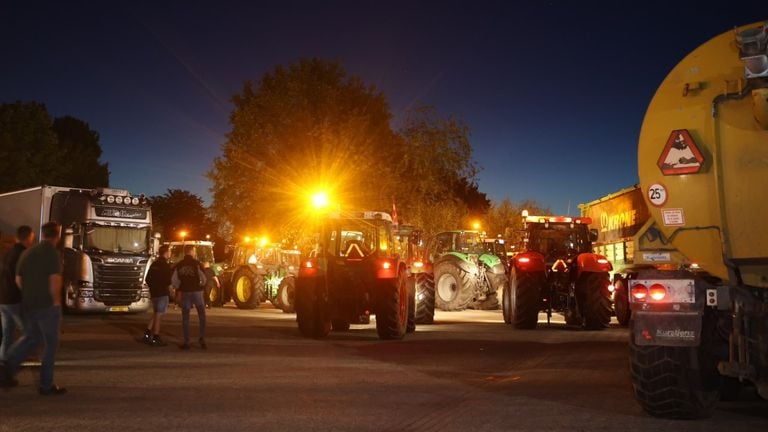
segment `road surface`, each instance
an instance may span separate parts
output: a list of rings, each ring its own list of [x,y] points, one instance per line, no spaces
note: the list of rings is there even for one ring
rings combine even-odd
[[[569,330],[560,322],[531,331],[517,331],[503,324],[500,311],[438,312],[435,325],[421,326],[402,341],[378,341],[374,325],[354,326],[348,333],[333,333],[325,341],[300,338],[293,318],[265,304],[257,310],[246,311],[228,307],[209,310],[208,350],[181,351],[175,346],[181,333],[179,311],[170,310],[162,333],[170,345],[157,349],[137,342],[148,315],[65,316],[62,343],[56,369],[56,382],[69,388],[69,395],[42,398],[36,392],[37,367],[26,367],[19,376],[20,387],[0,393],[0,431],[131,431],[135,430],[260,431],[624,431],[670,430],[681,431],[768,431],[768,405],[747,389],[739,403],[721,403],[711,419],[704,421],[666,421],[647,417],[633,400],[627,362],[627,330],[616,327],[600,332]],[[193,312],[193,336],[197,330]]]

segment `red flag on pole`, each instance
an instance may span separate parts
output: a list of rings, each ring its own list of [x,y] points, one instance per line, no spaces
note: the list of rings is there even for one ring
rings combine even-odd
[[[396,207],[394,199],[394,197],[393,196],[392,211],[392,215],[393,225],[397,226],[398,224],[398,220]]]

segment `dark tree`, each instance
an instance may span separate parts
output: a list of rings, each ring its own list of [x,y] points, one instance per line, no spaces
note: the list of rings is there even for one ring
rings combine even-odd
[[[99,133],[91,129],[86,122],[70,116],[66,116],[54,119],[53,129],[58,138],[59,156],[66,162],[64,171],[61,176],[59,182],[68,186],[86,188],[107,187],[109,183],[109,172],[107,163],[99,163],[102,151],[99,141]]]
[[[165,194],[150,197],[153,217],[153,224],[155,231],[161,233],[163,241],[181,240],[180,232],[184,230],[187,234],[186,240],[206,240],[206,236],[210,235],[212,239],[217,238],[217,227],[209,217],[208,211],[204,205],[202,198],[195,194],[185,190],[175,189],[169,189]]]
[[[53,120],[43,104],[35,102],[17,102],[8,104],[0,104],[0,170],[3,174],[0,178],[0,191],[8,191],[43,185],[51,185],[90,188],[95,187],[108,186],[109,173],[107,165],[99,162],[101,151],[98,133],[90,129],[87,123],[72,117],[65,117]]]

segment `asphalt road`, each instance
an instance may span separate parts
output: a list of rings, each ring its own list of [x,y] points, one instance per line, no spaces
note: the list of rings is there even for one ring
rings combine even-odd
[[[43,398],[36,393],[37,368],[31,366],[19,373],[20,387],[0,393],[0,431],[130,431],[134,430],[261,431],[583,431],[616,430],[735,431],[768,431],[768,405],[748,390],[743,392],[742,402],[721,403],[711,419],[704,421],[666,421],[647,417],[633,401],[627,366],[626,329],[616,328],[595,332],[566,329],[560,322],[531,331],[516,331],[502,323],[500,311],[438,312],[435,325],[422,326],[398,342],[378,341],[374,325],[355,326],[347,333],[335,333],[323,341],[300,338],[292,315],[285,314],[266,305],[255,311],[241,311],[231,307],[209,310],[208,350],[180,351],[175,345],[181,333],[179,311],[169,311],[163,333],[170,346],[156,349],[137,342],[148,315],[66,316],[56,372],[56,382],[69,388],[69,395]]]

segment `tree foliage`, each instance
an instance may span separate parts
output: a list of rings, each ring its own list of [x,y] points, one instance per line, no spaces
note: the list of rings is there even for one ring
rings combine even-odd
[[[530,215],[551,215],[551,209],[544,207],[539,203],[533,200],[526,200],[519,202],[514,202],[507,198],[499,202],[493,202],[490,206],[490,208],[484,219],[485,230],[488,235],[493,237],[500,236],[508,241],[510,245],[518,246],[522,239],[522,234],[518,231],[522,229],[522,211],[527,209]]]
[[[4,192],[42,185],[51,185],[90,188],[95,187],[108,186],[109,173],[107,165],[99,162],[101,151],[98,133],[90,129],[87,123],[72,117],[52,118],[43,104],[36,102],[17,102],[0,105],[0,170],[3,174],[0,178],[0,191]]]
[[[346,209],[391,210],[393,201],[397,204],[400,217],[405,221],[453,228],[472,212],[482,213],[488,208],[488,201],[473,182],[478,169],[473,162],[468,127],[455,118],[440,118],[432,109],[419,109],[409,113],[400,132],[392,130],[390,109],[384,95],[358,78],[348,76],[339,63],[312,59],[276,68],[263,76],[257,85],[246,81],[241,92],[232,98],[234,108],[230,118],[232,128],[208,175],[212,182],[213,210],[218,219],[230,223],[237,233],[280,230],[294,234],[311,215],[307,208],[309,194],[319,190],[328,190],[334,204]]]
[[[153,196],[149,198],[151,204],[153,217],[153,224],[155,231],[160,232],[164,241],[181,240],[179,234],[182,230],[188,232],[187,240],[205,240],[207,235],[215,236],[217,227],[210,217],[201,197],[189,191],[178,189],[168,189],[164,195]]]

